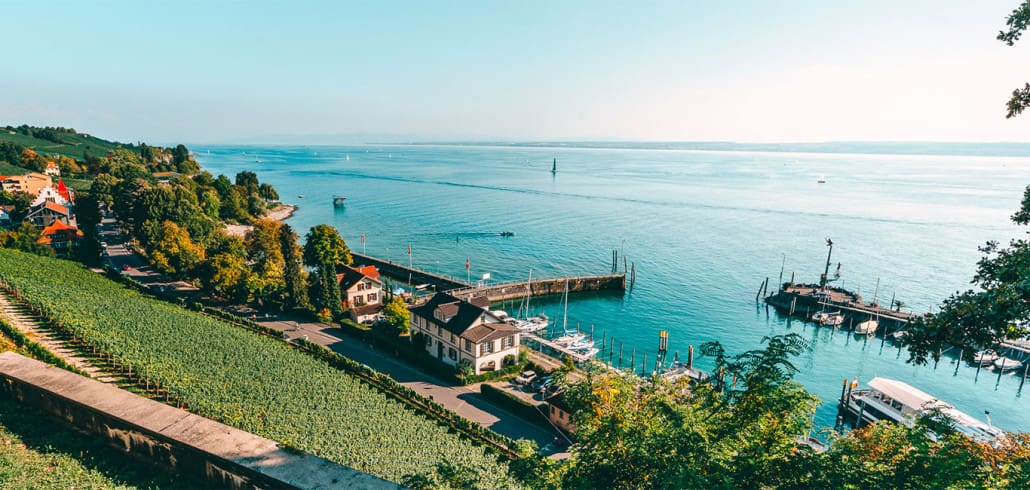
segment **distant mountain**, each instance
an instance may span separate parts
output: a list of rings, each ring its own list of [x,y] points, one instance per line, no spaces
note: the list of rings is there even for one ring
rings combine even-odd
[[[11,126],[0,128],[0,143],[7,142],[32,149],[38,153],[55,153],[81,160],[85,160],[84,153],[94,156],[103,156],[114,149],[123,148],[136,150],[135,145],[109,141],[69,128],[54,128],[50,127],[42,128],[22,125],[17,127]],[[8,162],[13,164],[18,162]]]

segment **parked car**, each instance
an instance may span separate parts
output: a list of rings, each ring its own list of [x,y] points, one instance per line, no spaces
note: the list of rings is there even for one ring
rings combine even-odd
[[[522,373],[512,381],[515,385],[528,385],[538,376],[535,372],[530,370]]]
[[[539,391],[546,388],[553,382],[551,376],[546,376],[535,379],[532,383],[532,387],[533,391]]]

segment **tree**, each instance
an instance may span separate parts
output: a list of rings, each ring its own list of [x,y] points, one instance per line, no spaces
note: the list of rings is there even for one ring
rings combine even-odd
[[[353,263],[348,247],[335,228],[324,223],[311,228],[306,237],[303,256],[304,261],[307,265],[316,268],[316,273],[313,282],[310,296],[314,306],[320,311],[327,310],[335,314],[342,311],[341,293],[336,278],[336,268],[338,264],[349,265]]]
[[[172,151],[172,158],[173,164],[177,165],[186,161],[189,160],[189,152],[187,148],[183,145],[179,143]]]
[[[1013,46],[1030,24],[1030,1],[1024,1],[1021,5],[1014,10],[1006,19],[1007,30],[1000,31],[996,38],[1008,45]],[[1030,82],[1021,87],[1014,90],[1007,104],[1007,109],[1006,118],[1012,118],[1022,113],[1030,104]]]
[[[282,252],[280,238],[280,222],[263,219],[256,222],[246,236],[246,243],[249,259],[253,264],[254,276],[255,295],[259,298],[265,300],[272,299],[284,286],[285,261]]]
[[[230,253],[223,252],[212,256],[204,265],[205,272],[201,275],[202,283],[206,289],[224,297],[240,301],[247,301],[249,294],[247,283],[251,272],[243,257]]]
[[[267,201],[279,201],[279,195],[272,185],[265,183],[261,183],[258,189],[258,195],[263,199]]]
[[[1005,340],[1025,338],[1030,331],[1030,241],[1025,238],[1011,240],[1008,247],[1001,247],[999,243],[992,241],[979,248],[984,255],[979,262],[972,283],[979,288],[953,294],[945,300],[937,313],[914,319],[903,341],[909,352],[909,362],[925,364],[931,359],[938,361],[945,346],[956,346],[970,353],[992,347]],[[1030,225],[1030,185],[1025,190],[1021,208],[1011,217],[1014,223],[1025,226]]]
[[[403,299],[395,296],[386,304],[382,312],[386,319],[386,323],[400,335],[408,334],[410,330],[409,319],[409,311]]]
[[[0,246],[16,249],[27,252],[45,256],[54,256],[55,254],[52,248],[44,244],[39,244],[40,231],[29,222],[22,222],[21,225],[13,230],[0,233]]]
[[[303,267],[302,261],[303,251],[297,242],[298,236],[287,223],[282,223],[279,229],[279,243],[284,262],[284,285],[281,300],[284,308],[299,309],[306,309],[310,307],[307,291],[306,280],[307,275]]]
[[[160,226],[160,232],[157,240],[150,251],[151,260],[156,268],[164,272],[184,277],[192,271],[194,267],[201,263],[205,257],[203,248],[191,240],[188,231],[171,221],[164,221]]]
[[[249,171],[242,171],[236,174],[235,181],[236,185],[243,187],[247,190],[248,193],[257,193],[259,188],[259,181],[256,173]]]

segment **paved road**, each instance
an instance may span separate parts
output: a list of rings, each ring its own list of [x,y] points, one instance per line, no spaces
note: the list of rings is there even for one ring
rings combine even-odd
[[[542,449],[554,440],[556,432],[542,416],[537,420],[528,420],[494,403],[482,395],[478,385],[462,386],[427,373],[391,352],[382,352],[330,325],[274,316],[267,318],[262,314],[257,314],[259,323],[285,332],[291,338],[307,336],[308,340],[327,347],[340,354],[388,375],[400,383],[428,397],[465,417],[508,437],[535,440]],[[110,213],[102,219],[101,241],[107,244],[107,260],[113,268],[141,283],[166,294],[177,296],[191,302],[202,300],[200,291],[188,283],[172,280],[157,272],[127,246],[126,235]],[[233,309],[254,311],[246,307]],[[546,452],[555,453],[553,446]]]

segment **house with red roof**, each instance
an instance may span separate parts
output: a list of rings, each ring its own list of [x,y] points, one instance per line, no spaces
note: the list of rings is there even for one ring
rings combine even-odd
[[[36,207],[24,218],[38,228],[44,228],[56,222],[59,222],[68,225],[74,226],[74,220],[69,208],[63,205],[47,201]]]
[[[383,307],[382,300],[382,290],[383,286],[377,269],[371,265],[358,268],[343,266],[336,275],[342,295],[343,306],[348,310],[352,320],[359,323],[371,323]]]
[[[60,169],[58,165],[53,161],[48,161],[44,174],[53,177],[60,177]]]
[[[64,185],[63,180],[59,179],[57,187],[48,186],[41,189],[36,197],[30,204],[31,207],[36,207],[41,205],[46,202],[52,202],[63,206],[70,207],[73,201],[73,194],[72,190]]]
[[[38,243],[48,245],[55,249],[59,255],[68,252],[73,249],[83,235],[76,227],[59,221],[56,221],[42,229]]]

